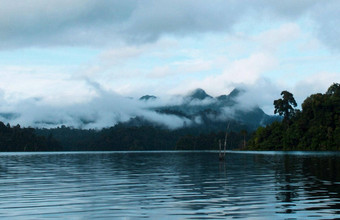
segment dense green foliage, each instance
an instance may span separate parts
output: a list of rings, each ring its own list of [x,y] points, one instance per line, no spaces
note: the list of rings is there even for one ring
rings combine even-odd
[[[289,107],[289,117],[287,117],[281,122],[275,122],[265,127],[259,127],[253,135],[251,139],[248,143],[248,149],[251,150],[340,150],[340,84],[336,83],[329,88],[325,94],[320,93],[309,96],[302,104],[302,110],[293,110]],[[284,116],[285,109],[281,108]],[[277,106],[274,101],[275,108],[278,109]],[[281,102],[276,100],[276,103]],[[276,112],[280,113],[277,109]]]
[[[201,127],[189,127],[173,130],[158,126],[152,125],[131,125],[130,123],[124,124],[120,123],[113,127],[96,130],[93,129],[87,130],[76,129],[63,126],[59,128],[47,129],[36,129],[36,135],[47,136],[51,134],[59,141],[65,151],[89,151],[142,150],[209,150],[218,149],[218,140],[224,138],[226,123],[223,123],[223,127],[218,123],[213,126],[209,126],[204,129]],[[243,132],[245,127],[240,125],[236,122],[230,122],[232,130],[242,130],[242,132],[230,132],[227,147],[229,149],[242,147],[244,138],[247,138],[247,134]]]
[[[58,128],[46,129],[21,128],[19,125],[12,127],[8,124],[7,126],[0,122],[0,151],[101,151],[111,151],[122,150],[126,151],[135,150],[214,150],[218,149],[218,140],[223,140],[226,128],[226,124],[230,124],[231,131],[228,134],[227,149],[244,148],[244,139],[248,138],[245,126],[235,121],[229,121],[228,123],[224,122],[207,123],[205,127],[199,126],[194,127],[190,126],[174,130],[170,130],[164,127],[154,125],[150,124],[134,125],[130,122],[117,124],[116,126],[99,130],[91,129],[77,129],[63,126]],[[238,132],[231,132],[233,130]]]
[[[278,113],[279,115],[284,117],[284,120],[288,120],[292,117],[293,117],[295,113],[295,109],[292,107],[296,107],[297,105],[297,104],[293,96],[294,95],[287,91],[281,91],[282,99],[275,100],[274,103],[275,111],[274,109],[274,114]]]
[[[106,151],[127,150],[125,151],[134,150],[171,150],[175,144],[177,136],[176,133],[159,127],[151,126],[129,126],[118,124],[116,126],[99,130],[92,129],[88,130],[76,129],[63,126],[61,128],[45,129],[37,129],[35,133],[45,136],[49,133],[52,133],[55,138],[60,142],[63,147],[63,150],[68,151]]]
[[[208,134],[192,135],[186,135],[181,137],[177,142],[176,146],[176,150],[218,150],[219,148],[219,139],[222,143],[222,149],[223,147],[223,143],[225,139],[225,132],[221,131],[216,133],[213,132]],[[245,149],[245,140],[249,139],[249,138],[243,129],[241,132],[228,132],[228,137],[226,143],[226,149],[228,150],[241,149]]]
[[[61,150],[60,144],[53,138],[51,134],[47,135],[47,137],[39,136],[36,135],[33,128],[21,128],[19,125],[11,127],[9,124],[5,125],[4,123],[0,122],[0,151],[56,151]]]

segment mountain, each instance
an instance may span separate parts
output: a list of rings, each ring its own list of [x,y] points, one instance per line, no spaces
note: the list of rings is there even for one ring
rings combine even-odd
[[[176,97],[175,101],[159,102],[160,103],[168,103],[157,106],[158,102],[153,105],[144,104],[149,100],[156,99],[150,95],[146,95],[137,100],[141,106],[148,110],[149,118],[143,117],[142,113],[131,118],[127,121],[99,130],[91,129],[80,129],[63,126],[49,129],[36,129],[35,133],[39,136],[47,137],[52,136],[61,143],[63,150],[130,150],[190,150],[194,149],[199,150],[214,150],[218,149],[218,140],[223,140],[225,136],[225,132],[228,126],[228,138],[227,149],[234,149],[243,146],[244,140],[250,137],[251,132],[244,132],[244,130],[252,131],[259,127],[259,125],[266,125],[279,118],[265,114],[261,108],[257,107],[245,109],[240,107],[239,102],[243,95],[246,91],[239,89],[234,89],[231,93],[215,97],[211,96],[201,89],[197,89],[187,95],[180,97]],[[169,129],[164,123],[158,122],[163,119],[183,121],[183,124],[175,129]],[[151,115],[157,118],[150,118]],[[160,114],[153,114],[155,112]]]
[[[139,100],[146,101],[153,100],[157,99],[157,97],[152,95],[145,95],[141,97],[140,96]]]
[[[206,93],[203,89],[199,88],[193,91],[187,96],[186,97],[187,99],[192,100],[196,99],[199,100],[203,100],[207,98],[212,98],[211,96]]]
[[[179,104],[169,105],[151,108],[153,110],[162,114],[178,116],[192,122],[189,126],[198,128],[202,131],[211,132],[225,129],[227,122],[233,121],[235,125],[237,124],[238,129],[243,128],[250,130],[254,130],[261,125],[266,125],[272,122],[280,119],[275,116],[268,116],[263,110],[257,106],[249,109],[243,109],[238,105],[240,96],[246,92],[245,90],[236,88],[227,95],[222,95],[217,97],[213,97],[208,94],[202,89],[198,88],[182,98],[182,102]],[[139,124],[143,120],[134,118],[129,123],[134,125]]]
[[[173,97],[168,100],[163,100],[153,95],[144,95],[137,100],[128,98],[126,100],[107,97],[98,97],[87,103],[71,106],[61,107],[60,111],[52,113],[51,111],[45,112],[51,107],[42,108],[42,118],[37,114],[31,115],[33,111],[4,112],[0,112],[0,121],[15,123],[19,121],[31,120],[29,126],[43,128],[48,128],[59,127],[63,125],[70,126],[81,129],[110,127],[120,122],[128,126],[142,126],[147,125],[160,126],[167,129],[169,128],[176,129],[183,127],[198,130],[202,132],[207,132],[225,130],[227,124],[232,121],[234,126],[233,130],[245,129],[254,130],[261,125],[266,125],[280,118],[266,115],[262,109],[256,106],[249,108],[243,108],[240,104],[243,95],[246,91],[242,89],[236,88],[229,93],[214,97],[208,94],[202,89],[199,88],[194,90],[186,95]],[[30,106],[34,109],[40,109],[34,103]]]

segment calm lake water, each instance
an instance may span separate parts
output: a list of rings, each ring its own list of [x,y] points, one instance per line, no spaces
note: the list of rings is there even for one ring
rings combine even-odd
[[[141,218],[164,219],[228,219],[236,218],[259,219],[331,219],[340,218],[340,153],[308,153],[296,152],[288,153],[278,152],[274,153],[266,152],[253,153],[249,152],[236,153],[230,151],[226,156],[226,161],[220,163],[215,152],[109,152],[83,153],[0,153],[0,219],[41,219],[52,218],[75,219],[137,219]]]

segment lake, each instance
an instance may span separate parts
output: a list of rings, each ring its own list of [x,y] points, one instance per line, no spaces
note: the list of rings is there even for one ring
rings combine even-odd
[[[52,218],[75,219],[140,219],[144,218],[159,219],[231,219],[235,218],[260,219],[328,219],[340,218],[340,154],[329,152],[318,153],[308,152],[228,152],[225,161],[220,162],[216,152],[60,152],[56,153],[0,153],[0,219],[41,219]]]

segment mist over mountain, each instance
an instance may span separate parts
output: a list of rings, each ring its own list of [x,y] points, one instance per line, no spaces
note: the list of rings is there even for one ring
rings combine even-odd
[[[194,100],[194,99],[203,100],[209,98],[207,99],[211,99],[212,97],[206,93],[203,89],[199,88],[193,91],[187,96],[186,97],[187,99]]]
[[[183,118],[191,123],[184,126],[199,127],[204,127],[212,131],[220,130],[226,127],[226,122],[232,121],[251,130],[255,129],[261,125],[266,125],[278,119],[277,117],[267,115],[262,109],[257,106],[254,106],[250,108],[243,108],[244,104],[238,106],[238,103],[242,102],[242,96],[246,91],[242,89],[234,89],[230,94],[213,97],[208,94],[202,89],[199,88],[182,97],[181,103],[165,105],[151,108],[153,110],[161,114],[175,116]]]
[[[9,105],[5,108],[0,108],[0,121],[12,124],[19,124],[26,127],[49,128],[65,126],[83,129],[111,127],[119,123],[122,123],[128,126],[136,126],[151,125],[160,126],[169,129],[176,129],[186,127],[200,127],[201,130],[213,131],[225,129],[227,121],[232,121],[237,124],[251,130],[255,129],[261,125],[265,125],[277,119],[277,117],[270,116],[264,113],[262,109],[257,106],[247,106],[246,100],[243,100],[243,96],[247,91],[243,89],[236,88],[228,94],[224,94],[214,97],[208,94],[202,89],[199,88],[191,92],[186,95],[164,98],[153,95],[144,95],[138,99],[130,98],[126,98],[112,92],[103,89],[96,85],[98,95],[88,102],[62,106],[53,106],[43,102],[41,99],[34,99],[26,100],[15,105]]]
[[[28,128],[33,132],[31,136],[41,137],[39,144],[53,143],[61,149],[66,151],[79,150],[162,150],[187,149],[191,147],[202,150],[217,149],[218,145],[217,140],[224,137],[227,127],[230,135],[229,149],[237,148],[245,137],[244,130],[254,130],[261,125],[266,125],[279,118],[265,114],[262,109],[247,102],[246,89],[235,89],[229,93],[215,97],[208,94],[202,89],[197,89],[183,96],[159,97],[152,95],[145,95],[139,98],[127,98],[103,89],[98,85],[97,96],[86,103],[76,103],[72,105],[56,106],[45,103],[43,99],[31,99],[20,102],[15,105],[0,106],[0,121],[11,124],[13,130],[21,132],[20,126],[12,126],[18,124],[24,127],[33,127],[37,129]],[[6,129],[11,129],[10,125],[6,125]],[[248,132],[248,139],[251,132]]]

